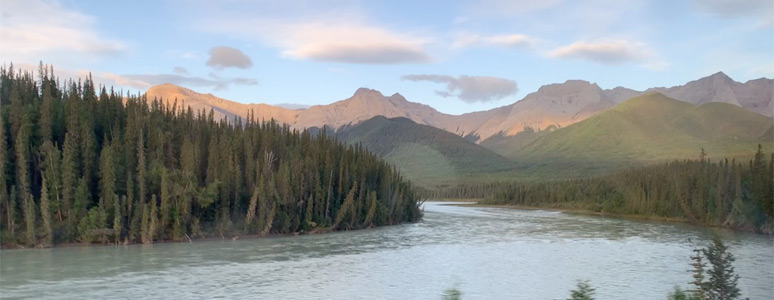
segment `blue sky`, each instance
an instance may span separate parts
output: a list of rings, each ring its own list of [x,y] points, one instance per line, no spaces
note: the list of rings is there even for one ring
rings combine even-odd
[[[774,78],[774,0],[577,1],[561,0],[356,1],[239,1],[82,1],[0,0],[0,63],[35,69],[39,61],[53,65],[59,77],[82,76],[90,71],[99,83],[139,92],[154,84],[169,82],[228,99],[248,103],[326,104],[347,98],[359,87],[375,88],[385,94],[400,93],[411,101],[425,103],[445,113],[458,114],[511,104],[545,84],[580,78],[607,88],[621,86],[641,90],[649,87],[680,85],[721,70],[739,82],[762,77]]]

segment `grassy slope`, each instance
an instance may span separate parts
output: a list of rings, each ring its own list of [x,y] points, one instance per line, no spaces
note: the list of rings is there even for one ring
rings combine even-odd
[[[431,187],[463,181],[489,181],[493,180],[511,178],[515,175],[513,162],[485,148],[468,141],[459,136],[434,127],[417,124],[405,118],[388,119],[383,117],[376,117],[351,127],[341,129],[337,134],[338,138],[342,141],[350,144],[361,143],[368,149],[384,158],[389,162],[399,167],[404,175],[409,179],[426,187]]]
[[[614,169],[672,159],[697,158],[703,147],[710,158],[736,157],[746,159],[750,157],[761,142],[766,152],[772,151],[774,147],[770,139],[766,138],[766,132],[772,127],[772,119],[730,104],[710,103],[698,106],[672,99],[657,93],[653,93],[632,98],[611,109],[584,121],[536,138],[533,142],[509,156],[530,173],[539,177],[571,177],[583,174],[603,173]]]

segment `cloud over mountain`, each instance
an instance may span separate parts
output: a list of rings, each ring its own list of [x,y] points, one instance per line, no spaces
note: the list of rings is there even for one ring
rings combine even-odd
[[[446,90],[436,90],[436,94],[443,97],[455,97],[468,103],[485,102],[493,101],[501,99],[513,94],[519,90],[515,81],[502,78],[486,76],[472,76],[462,75],[456,78],[451,76],[443,75],[419,74],[411,74],[400,77],[404,80],[415,81],[427,81],[446,84]]]
[[[581,59],[604,64],[619,64],[633,62],[642,62],[647,60],[654,55],[641,43],[635,43],[624,40],[603,40],[592,42],[577,42],[554,49],[549,54],[551,57],[560,58]]]
[[[229,67],[244,69],[250,68],[252,66],[252,62],[249,57],[244,54],[241,50],[235,48],[224,46],[212,47],[209,53],[210,56],[205,65],[218,69],[231,68]]]
[[[132,87],[140,89],[145,89],[157,84],[169,83],[179,85],[198,87],[209,87],[218,90],[224,89],[231,85],[238,85],[251,86],[259,84],[257,80],[249,78],[218,78],[210,79],[192,76],[185,76],[177,74],[129,74],[121,75],[106,73],[101,76],[111,80],[118,85]]]

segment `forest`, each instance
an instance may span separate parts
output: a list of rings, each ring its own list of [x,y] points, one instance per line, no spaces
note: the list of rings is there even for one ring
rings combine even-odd
[[[579,179],[539,182],[522,182],[494,183],[482,185],[462,185],[447,189],[431,196],[454,198],[485,198],[482,204],[524,206],[584,210],[608,214],[631,215],[682,220],[694,224],[718,226],[769,234],[774,234],[774,153],[767,159],[760,145],[753,159],[747,162],[724,159],[714,162],[707,158],[702,150],[700,159],[667,162],[655,165],[634,168],[604,176]]]
[[[156,241],[181,241],[195,238],[320,232],[356,229],[418,221],[421,217],[419,192],[398,171],[359,145],[345,146],[323,132],[315,135],[290,129],[273,121],[258,120],[252,115],[246,119],[214,120],[213,111],[194,111],[175,100],[147,99],[142,95],[126,95],[106,87],[96,87],[91,79],[61,81],[54,76],[53,67],[41,64],[37,75],[8,68],[0,68],[0,243],[6,247],[46,247],[63,243],[152,243]]]

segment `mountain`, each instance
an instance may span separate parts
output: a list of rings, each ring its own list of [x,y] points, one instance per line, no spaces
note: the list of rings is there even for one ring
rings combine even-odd
[[[710,158],[743,157],[755,151],[758,143],[763,143],[767,152],[774,150],[773,137],[765,135],[772,130],[774,119],[751,112],[738,106],[727,103],[713,102],[697,105],[677,100],[655,92],[649,92],[631,99],[588,119],[570,126],[544,134],[509,156],[521,164],[543,165],[552,164],[558,169],[569,171],[581,171],[600,170],[674,159],[697,158],[703,148]]]
[[[350,98],[327,105],[316,105],[300,112],[295,121],[291,123],[293,127],[298,129],[327,126],[333,129],[348,125],[353,125],[377,116],[382,116],[388,118],[404,117],[420,124],[431,124],[433,119],[442,114],[429,106],[408,101],[401,95],[396,93],[388,97],[375,90],[360,87]]]
[[[583,120],[640,93],[636,91],[620,87],[610,90],[603,90],[598,85],[580,80],[569,80],[564,83],[547,85],[543,86],[537,91],[510,105],[493,109],[488,111],[465,114],[451,120],[453,124],[459,124],[459,129],[450,124],[440,127],[449,131],[461,134],[471,134],[476,136],[482,141],[497,135],[512,136],[528,128],[536,130],[541,130],[552,126],[563,127]]]
[[[213,96],[212,94],[201,94],[186,88],[170,84],[161,84],[149,88],[146,92],[146,97],[149,101],[155,98],[162,99],[165,104],[170,105],[178,100],[178,107],[190,108],[197,112],[203,109],[208,112],[212,109],[216,120],[226,117],[232,119],[236,116],[246,119],[249,113],[254,112],[257,120],[266,120],[275,119],[280,123],[291,124],[296,118],[300,111],[293,110],[265,104],[245,104],[227,100]]]
[[[766,116],[774,116],[774,80],[763,78],[748,81],[745,83],[736,82],[721,71],[710,76],[689,82],[684,85],[667,88],[651,88],[645,92],[658,92],[673,98],[695,104],[700,104],[714,102],[729,103]]]
[[[712,102],[729,103],[766,116],[774,116],[774,80],[762,78],[742,83],[734,81],[723,73],[719,72],[710,76],[689,82],[684,85],[667,88],[652,88],[644,92],[619,87],[612,89],[601,89],[597,84],[579,80],[569,80],[563,83],[545,85],[513,104],[489,110],[458,115],[450,115],[441,113],[429,106],[409,101],[401,95],[396,93],[388,97],[375,90],[360,88],[349,98],[326,105],[317,105],[305,109],[295,110],[263,104],[243,104],[218,98],[210,94],[202,94],[169,84],[151,87],[147,93],[148,98],[159,97],[170,103],[176,98],[194,109],[214,109],[217,118],[240,116],[244,118],[253,110],[258,119],[273,119],[297,129],[326,126],[334,130],[368,120],[376,116],[391,118],[401,117],[409,119],[416,123],[436,127],[490,147],[499,153],[512,153],[532,140],[523,136],[513,139],[509,138],[527,130],[541,132],[555,128],[566,127],[586,119],[612,107],[626,99],[647,93],[658,92],[673,98],[695,104],[702,104]]]
[[[514,170],[513,162],[481,146],[466,140],[459,136],[431,126],[418,124],[407,118],[389,118],[378,116],[352,126],[346,126],[339,129],[336,134],[339,140],[349,144],[360,144],[400,169],[403,175],[412,181],[427,187],[466,181],[490,180],[505,176],[513,176]]]

